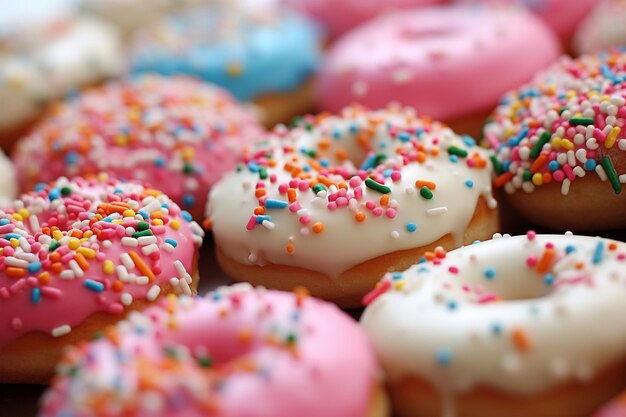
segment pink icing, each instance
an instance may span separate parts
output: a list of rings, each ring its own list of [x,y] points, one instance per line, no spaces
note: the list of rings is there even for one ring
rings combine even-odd
[[[85,417],[97,415],[118,416],[120,408],[133,411],[123,416],[159,416],[186,417],[215,416],[364,417],[368,409],[377,372],[373,351],[364,334],[354,321],[332,304],[290,293],[251,289],[248,285],[221,289],[202,298],[167,298],[160,306],[147,309],[144,315],[132,314],[128,322],[119,324],[114,335],[71,350],[59,367],[59,376],[43,399],[42,417],[62,416]],[[98,398],[108,398],[95,407]]]
[[[501,94],[529,80],[534,73],[556,60],[560,52],[558,41],[548,28],[533,16],[518,9],[471,7],[433,7],[384,16],[365,24],[339,40],[331,49],[321,71],[317,96],[318,102],[324,110],[337,111],[344,106],[356,101],[373,108],[385,107],[391,100],[415,107],[422,114],[445,121],[486,111],[496,106]]]
[[[208,190],[222,175],[236,164],[240,152],[263,130],[252,113],[239,105],[226,90],[190,78],[180,77],[167,78],[151,75],[127,81],[109,83],[103,87],[86,91],[76,98],[68,100],[56,107],[30,134],[19,142],[14,158],[22,189],[29,189],[34,183],[51,181],[62,175],[71,176],[92,174],[103,171],[120,178],[143,180],[159,188],[185,209],[197,212],[204,207]]]
[[[380,14],[387,13],[394,10],[411,8],[428,5],[444,3],[445,0],[346,0],[339,1],[327,0],[283,0],[288,4],[302,11],[321,23],[329,32],[334,37],[339,36],[358,25]]]
[[[136,184],[111,181],[86,181],[79,178],[71,181],[61,177],[56,182],[21,197],[0,212],[0,347],[31,331],[41,331],[60,337],[95,312],[107,312],[115,315],[124,312],[127,301],[153,299],[163,290],[188,293],[188,285],[181,284],[181,280],[191,281],[186,273],[192,273],[194,253],[202,241],[203,230],[164,195]],[[127,266],[124,259],[131,250],[139,260]],[[116,209],[124,205],[135,208],[120,214],[113,214]]]

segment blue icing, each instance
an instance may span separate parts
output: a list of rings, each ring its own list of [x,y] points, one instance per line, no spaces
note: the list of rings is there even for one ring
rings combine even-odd
[[[263,19],[246,16],[241,13],[235,15],[213,9],[203,9],[170,17],[148,31],[143,31],[137,35],[131,71],[135,74],[154,72],[165,75],[182,74],[194,76],[224,87],[240,100],[250,100],[264,93],[291,91],[301,85],[317,68],[321,54],[321,30],[310,21],[292,12],[279,12],[261,15]],[[168,39],[168,45],[157,39]],[[240,70],[229,72],[230,67]]]

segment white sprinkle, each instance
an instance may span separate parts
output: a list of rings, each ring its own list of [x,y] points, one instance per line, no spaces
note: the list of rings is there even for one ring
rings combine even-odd
[[[179,286],[180,288],[182,293],[186,295],[191,295],[192,293],[188,283],[183,279],[179,280]]]
[[[570,370],[568,365],[564,358],[554,358],[549,365],[550,371],[556,379],[564,379],[568,377]]]
[[[153,285],[148,291],[146,295],[147,300],[152,301],[153,301],[159,296],[161,289],[158,285]]]
[[[146,276],[137,276],[134,281],[139,285],[147,285],[150,281],[148,277]]]
[[[392,239],[398,239],[400,236],[399,232],[395,230],[390,232],[390,235]]]
[[[204,236],[204,231],[200,225],[197,222],[193,221],[189,223],[188,224],[193,234],[200,236]]]
[[[577,160],[584,164],[585,163],[587,159],[586,154],[587,154],[586,150],[581,148],[576,151],[575,154]]]
[[[410,70],[409,68],[400,68],[393,70],[391,73],[391,78],[393,82],[397,85],[402,85],[407,83],[411,81],[413,77],[413,75]]]
[[[598,164],[597,166],[596,164],[595,170],[599,177],[602,181],[607,181],[608,179],[608,178],[604,169],[602,165]]]
[[[269,230],[273,230],[275,229],[275,225],[274,223],[269,221],[270,220],[263,220],[262,225],[263,226]]]
[[[102,246],[105,248],[110,248],[112,246],[112,242],[110,240],[106,240],[102,242]]]
[[[31,252],[31,246],[28,242],[25,237],[20,237],[19,242],[20,247],[21,247],[24,252]],[[14,229],[14,232],[18,230],[19,229]]]
[[[38,259],[36,255],[32,253],[27,253],[22,251],[18,253],[16,252],[14,255],[14,257],[18,258],[25,261],[29,263],[37,261]]]
[[[80,277],[81,277],[85,274],[84,273],[82,269],[78,264],[76,260],[72,259],[68,264],[68,265],[73,272],[74,272],[75,276]]]
[[[125,230],[126,235],[128,236],[132,236],[136,231],[135,229],[131,227],[127,227]]]
[[[127,269],[131,269],[135,267],[135,265],[132,259],[128,253],[123,253],[120,255],[120,259],[126,268]]]
[[[70,333],[71,332],[71,328],[69,325],[65,324],[60,326],[53,329],[52,329],[51,333],[53,337],[60,337]]]
[[[572,167],[576,166],[577,163],[576,162],[575,152],[572,150],[571,150],[567,152],[567,158],[568,164]]]
[[[180,260],[176,260],[173,264],[179,278],[182,278],[187,272],[185,268]]]
[[[169,281],[170,285],[174,288],[175,292],[179,285],[179,279],[175,277],[171,277]]]
[[[5,258],[4,262],[7,266],[11,266],[23,268],[27,268],[29,264],[27,261],[18,259],[12,256]]]
[[[192,282],[192,278],[190,274],[189,273],[185,273],[183,277],[180,279],[185,281],[189,284],[193,283]]]
[[[132,294],[125,292],[121,295],[120,299],[122,304],[126,306],[128,306],[133,303],[133,298]]]
[[[623,174],[619,176],[619,179],[620,183],[626,183],[626,174]]]
[[[137,239],[130,237],[123,237],[121,240],[121,242],[123,246],[132,247],[136,247],[138,246],[138,242]]]
[[[445,207],[440,207],[428,209],[427,211],[427,215],[430,216],[435,216],[442,215],[448,212],[448,208],[444,206]]]
[[[136,240],[140,246],[144,246],[148,245],[155,244],[157,243],[157,239],[156,236],[143,236],[136,239]]]
[[[561,194],[563,195],[567,195],[569,192],[570,185],[571,181],[567,178],[563,180],[561,187]]]
[[[63,270],[59,275],[61,279],[67,280],[71,280],[75,278],[75,275],[73,271],[71,270]]]
[[[141,250],[144,255],[148,256],[153,253],[156,252],[158,252],[159,249],[157,245],[155,244],[151,244],[147,246],[144,246]]]
[[[143,211],[149,214],[150,214],[155,211],[160,209],[161,208],[161,204],[158,200],[153,198],[154,197],[148,197],[142,201],[142,204],[147,204],[139,211]],[[146,203],[149,199],[153,200],[148,203]]]
[[[618,148],[623,151],[626,151],[626,139],[620,139],[618,142]]]
[[[515,373],[519,371],[521,366],[520,360],[518,356],[514,354],[506,354],[501,361],[501,367],[505,373]]]
[[[122,265],[118,265],[115,269],[116,269],[118,279],[123,282],[128,282],[129,276],[127,269]]]
[[[577,176],[583,178],[586,174],[585,170],[580,166],[577,166],[573,168],[573,173]]]
[[[164,243],[162,247],[164,251],[166,251],[168,253],[172,253],[174,251],[174,247],[170,244],[166,242],[167,243]]]
[[[40,224],[38,218],[39,217],[35,215],[31,215],[29,218],[29,222],[31,230],[32,231],[34,232],[40,230]]]

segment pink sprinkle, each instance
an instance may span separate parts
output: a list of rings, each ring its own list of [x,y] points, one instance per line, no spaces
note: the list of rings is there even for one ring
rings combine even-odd
[[[14,249],[10,246],[8,246],[3,249],[3,255],[7,257],[12,256],[13,256],[14,252]]]
[[[255,187],[256,189],[265,188],[265,183],[262,181],[260,181],[256,183]]]
[[[534,240],[536,236],[536,232],[532,230],[529,230],[527,233],[527,239],[530,241]]]
[[[621,253],[617,255],[617,259],[621,261],[625,259],[626,259],[626,254],[622,253]]]
[[[528,267],[533,268],[535,267],[538,261],[536,256],[530,256],[526,258],[526,263]]]
[[[19,318],[18,317],[14,317],[11,321],[11,325],[14,330],[19,330],[22,328],[23,324],[22,320]]]
[[[296,178],[297,179],[291,179],[289,183],[289,187],[292,188],[298,188],[298,187],[300,180]]]
[[[13,294],[15,294],[21,290],[25,287],[27,283],[25,279],[20,279],[17,281],[9,287],[10,292]]]
[[[392,208],[387,208],[385,212],[386,216],[389,218],[394,218],[396,215],[396,209]]]
[[[366,306],[373,302],[377,298],[381,295],[388,291],[391,287],[391,280],[385,279],[380,282],[380,284],[371,291],[364,296],[362,300],[362,305]]]
[[[381,216],[383,213],[383,209],[381,207],[377,207],[372,210],[372,214],[375,216]]]
[[[594,137],[599,140],[598,141],[602,143],[603,142],[606,140],[606,135],[601,130],[596,127],[594,130],[593,138]]]
[[[161,226],[158,225],[154,226],[150,226],[150,230],[152,231],[154,235],[160,235],[166,233],[167,230],[165,226]]]
[[[566,175],[570,181],[572,181],[574,180],[576,176],[573,172],[572,168],[567,164],[566,164],[564,165],[563,166],[563,170]]]
[[[497,294],[489,292],[491,293],[486,293],[480,296],[478,300],[479,303],[486,303],[496,301],[498,300]]]
[[[350,187],[354,188],[358,187],[362,184],[362,180],[357,176],[353,176],[350,180],[349,183]]]
[[[278,187],[278,189],[279,193],[283,194],[287,192],[289,188],[288,184],[284,183],[281,183]]]
[[[374,210],[376,207],[376,203],[374,201],[370,200],[368,200],[365,205],[367,209],[372,210]]]
[[[336,202],[337,206],[340,207],[344,207],[348,205],[348,199],[345,197],[339,197]]]
[[[41,292],[42,296],[53,299],[57,299],[61,297],[63,292],[59,289],[54,287],[47,286],[43,286],[42,288],[41,286]]]
[[[469,285],[466,284],[462,286],[463,291],[466,292],[470,292],[470,288]],[[449,271],[453,273],[457,273],[459,271],[455,272]]]
[[[358,200],[359,200],[362,198],[363,194],[363,189],[360,187],[354,189],[354,198]]]
[[[452,267],[449,267],[449,272],[453,274],[458,274],[459,270],[458,267],[454,266],[450,266]],[[466,287],[465,285],[464,287]]]
[[[305,191],[309,188],[309,184],[305,181],[301,181],[298,186],[298,189],[301,191]]]
[[[270,181],[272,184],[276,183],[277,179],[277,177],[275,173],[272,173],[270,176]]]
[[[304,215],[299,218],[299,222],[304,225],[310,223],[311,219],[312,218],[308,215]]]
[[[394,170],[391,174],[391,179],[396,182],[401,180],[401,172],[396,170]]]
[[[548,249],[552,249],[554,248],[554,244],[551,242],[547,242],[549,243],[546,243],[545,247]]]
[[[289,205],[289,211],[293,213],[295,213],[301,209],[301,205],[297,200]]]
[[[332,211],[336,209],[338,206],[337,202],[335,201],[330,201],[327,205],[327,209]]]
[[[564,174],[563,170],[559,169],[555,171],[554,171],[552,175],[554,180],[558,182],[562,182],[565,178],[565,174]]]
[[[109,305],[108,308],[109,313],[114,314],[120,314],[124,312],[124,308],[122,304],[120,303],[113,303]]]
[[[246,229],[249,230],[253,230],[256,226],[257,225],[256,220],[256,216],[252,215],[246,225]]]
[[[30,276],[31,277],[26,278],[27,282],[27,284],[31,287],[36,287],[39,283],[38,279],[36,277]]]

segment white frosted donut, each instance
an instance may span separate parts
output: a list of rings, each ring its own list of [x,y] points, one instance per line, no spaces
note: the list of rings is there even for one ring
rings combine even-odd
[[[277,130],[251,152],[237,170],[226,175],[211,190],[207,213],[211,221],[221,264],[233,278],[275,288],[290,289],[297,285],[306,286],[317,296],[333,300],[343,305],[358,305],[360,299],[386,271],[405,269],[438,244],[450,248],[491,236],[497,227],[496,202],[491,195],[490,166],[485,152],[471,138],[458,135],[441,123],[417,116],[412,109],[395,107],[374,111],[355,106],[346,108],[338,115],[307,116],[292,130]]]
[[[529,232],[527,236],[507,237],[484,242],[448,252],[445,258],[426,264],[418,264],[401,274],[388,274],[365,300],[368,304],[360,322],[372,339],[387,375],[397,415],[444,416],[586,416],[623,387],[626,351],[626,244],[602,238],[567,235],[539,235]],[[425,391],[430,393],[429,400],[423,397]]]
[[[122,70],[122,46],[117,31],[106,23],[89,18],[75,18],[66,13],[48,18],[38,18],[36,24],[26,24],[14,25],[0,29],[0,101],[2,108],[0,115],[0,135],[9,131],[13,131],[36,118],[43,110],[45,104],[62,97],[83,86],[94,84],[100,81],[120,74]]]

